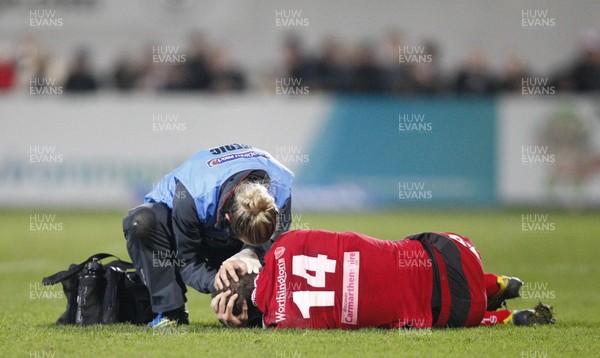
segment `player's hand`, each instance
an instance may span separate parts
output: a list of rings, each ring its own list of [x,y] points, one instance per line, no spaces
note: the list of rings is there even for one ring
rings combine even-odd
[[[245,262],[240,260],[233,260],[227,259],[221,266],[215,277],[214,286],[216,290],[221,290],[226,287],[230,287],[230,282],[228,276],[229,275],[234,282],[239,282],[239,278],[236,273],[236,268],[239,268],[241,270],[242,274],[246,274],[248,272],[247,267]]]
[[[233,313],[233,309],[235,301],[238,297],[237,293],[230,296],[231,292],[230,290],[217,294],[211,301],[211,307],[220,322],[221,322],[227,327],[242,327],[247,324],[248,316],[248,308],[247,303],[244,299],[242,306],[242,311],[240,315],[236,316]]]

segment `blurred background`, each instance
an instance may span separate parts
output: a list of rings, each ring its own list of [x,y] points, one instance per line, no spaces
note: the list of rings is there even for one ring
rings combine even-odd
[[[596,1],[565,2],[553,1],[455,2],[450,6],[433,2],[401,1],[303,1],[131,0],[0,0],[0,205],[5,208],[84,208],[125,210],[138,204],[160,177],[198,150],[236,142],[264,148],[296,173],[294,207],[301,211],[358,211],[393,208],[465,208],[536,207],[578,210],[600,207],[600,4]]]
[[[0,0],[0,300],[6,312],[0,330],[7,335],[6,355],[89,355],[98,346],[106,356],[194,352],[222,352],[222,333],[209,307],[209,296],[188,292],[193,335],[158,336],[132,327],[81,332],[51,325],[65,307],[61,286],[41,286],[40,279],[96,252],[111,252],[128,261],[120,220],[162,177],[198,150],[240,142],[266,150],[294,172],[292,228],[359,232],[388,241],[421,231],[454,231],[472,238],[483,256],[486,271],[520,277],[525,283],[511,309],[532,307],[540,300],[556,307],[557,326],[517,334],[512,330],[493,330],[504,355],[593,355],[600,317],[597,255],[600,245],[600,1],[505,1],[305,0]],[[489,332],[449,332],[458,350],[448,351],[447,336],[434,333],[433,340],[372,333],[375,344],[363,349],[347,342],[356,338],[351,335],[312,336],[301,332],[260,336],[240,332],[233,347],[265,356],[336,355],[350,354],[367,356],[404,350],[475,356],[487,346],[471,344]],[[92,344],[80,345],[81,337],[93,337]]]

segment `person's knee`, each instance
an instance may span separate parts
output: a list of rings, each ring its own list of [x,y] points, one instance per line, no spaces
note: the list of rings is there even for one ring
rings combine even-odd
[[[132,211],[123,221],[123,230],[127,239],[134,238],[141,238],[145,237],[149,235],[152,229],[156,224],[156,215],[152,209],[148,207],[139,207]]]

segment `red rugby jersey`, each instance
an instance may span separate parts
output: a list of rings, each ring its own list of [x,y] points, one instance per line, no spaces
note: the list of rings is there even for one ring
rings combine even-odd
[[[264,267],[256,281],[256,289],[253,295],[254,302],[264,314],[263,322],[267,326],[275,326],[279,328],[330,328],[353,329],[367,327],[382,327],[389,328],[407,326],[418,328],[432,327],[431,302],[433,279],[432,264],[420,243],[414,240],[404,240],[395,242],[379,240],[358,233],[340,233],[317,230],[298,230],[283,234],[266,254]]]

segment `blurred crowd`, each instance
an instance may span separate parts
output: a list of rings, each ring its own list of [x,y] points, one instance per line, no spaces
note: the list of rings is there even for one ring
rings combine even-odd
[[[461,65],[451,71],[442,71],[440,65],[441,47],[434,41],[426,41],[421,44],[407,44],[402,33],[398,31],[390,31],[382,35],[379,41],[347,44],[333,37],[323,40],[317,51],[309,51],[300,36],[291,34],[283,38],[277,67],[261,69],[259,73],[250,73],[234,61],[226,50],[211,42],[201,33],[192,33],[184,46],[171,46],[147,45],[137,52],[124,54],[116,60],[111,70],[100,73],[95,69],[93,52],[85,47],[77,48],[67,60],[46,51],[31,34],[25,34],[13,44],[0,44],[0,92],[28,91],[32,86],[39,86],[52,84],[61,86],[65,92],[91,92],[108,88],[124,91],[202,91],[214,93],[237,92],[251,90],[271,90],[276,84],[275,78],[289,78],[298,79],[313,92],[325,92],[359,94],[469,94],[490,95],[506,92],[520,92],[523,87],[523,79],[533,77],[547,79],[546,86],[555,88],[557,92],[579,92],[600,91],[600,34],[593,30],[585,33],[579,40],[579,52],[573,56],[573,61],[550,73],[542,74],[534,73],[518,53],[509,53],[505,57],[500,71],[492,69],[488,55],[480,47],[466,51]],[[297,86],[298,82],[283,82],[284,86]]]

